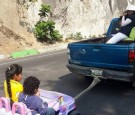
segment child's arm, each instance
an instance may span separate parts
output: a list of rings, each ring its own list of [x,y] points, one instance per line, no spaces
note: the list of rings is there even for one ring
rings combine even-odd
[[[127,18],[125,21],[125,16],[123,16],[122,19],[121,26],[125,26],[131,23],[132,22],[131,19]]]
[[[123,12],[123,14],[121,22],[121,26],[125,26],[131,23],[132,21],[129,17],[125,18],[127,16],[127,12],[125,12],[127,11]]]
[[[38,111],[38,113],[43,114],[45,114],[47,110],[48,106],[48,104],[47,103],[42,101],[42,99],[38,98],[38,100],[36,102],[36,111]]]
[[[51,115],[55,115],[55,110],[52,108],[48,108],[48,104],[45,102],[43,102],[43,100],[37,96],[35,97],[37,97],[36,99],[36,103],[35,107],[36,105],[36,110],[40,115],[44,115],[48,113]]]

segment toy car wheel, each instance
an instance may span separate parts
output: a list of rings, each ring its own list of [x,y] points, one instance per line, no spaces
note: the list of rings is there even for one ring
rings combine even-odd
[[[74,110],[67,115],[81,115],[78,111]]]

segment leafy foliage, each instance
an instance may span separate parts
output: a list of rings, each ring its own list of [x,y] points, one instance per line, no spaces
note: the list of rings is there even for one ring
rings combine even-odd
[[[35,26],[35,33],[36,37],[40,40],[39,41],[43,42],[44,41],[48,42],[55,41],[60,41],[62,37],[59,33],[59,31],[55,30],[55,22],[48,20],[50,21],[44,21],[38,22]]]
[[[51,7],[52,6],[48,5],[41,4],[41,9],[39,10],[40,14],[39,12],[40,17],[47,17],[50,12]]]
[[[77,34],[73,34],[73,33],[69,35],[70,36],[66,39],[72,39],[79,40],[83,39],[82,34],[79,32],[75,33]]]
[[[80,40],[83,38],[81,32],[77,32],[74,36],[75,39]]]
[[[35,35],[39,41],[44,42],[44,41],[46,42],[50,42],[48,43],[55,41],[61,41],[62,35],[61,36],[58,30],[55,30],[55,22],[51,20],[46,20],[48,21],[41,21],[37,22],[37,24],[35,26],[35,32],[34,30]],[[40,14],[39,12],[40,17],[47,17],[48,15],[49,12],[50,14],[50,6],[48,5],[43,5],[42,3],[41,7]]]

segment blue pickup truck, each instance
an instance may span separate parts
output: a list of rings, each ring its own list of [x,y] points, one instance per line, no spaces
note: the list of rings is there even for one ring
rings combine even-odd
[[[132,82],[133,86],[135,86],[135,28],[133,28],[130,34],[129,38],[126,39],[115,44],[106,44],[106,41],[108,41],[112,35],[117,33],[120,27],[119,26],[119,20],[120,19],[116,18],[111,21],[111,22],[105,37],[93,38],[77,42],[69,43],[68,46],[68,53],[69,57],[67,67],[71,72],[79,74],[85,76],[89,76],[94,77],[96,76],[101,79],[110,79],[126,81]]]

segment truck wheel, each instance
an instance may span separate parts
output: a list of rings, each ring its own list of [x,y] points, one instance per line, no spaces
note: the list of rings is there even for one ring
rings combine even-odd
[[[78,111],[74,110],[67,115],[81,115]]]

